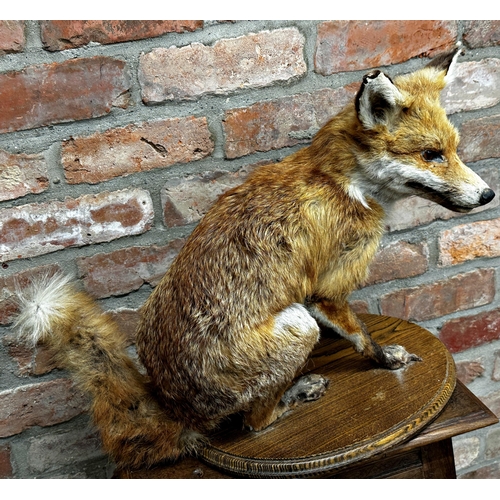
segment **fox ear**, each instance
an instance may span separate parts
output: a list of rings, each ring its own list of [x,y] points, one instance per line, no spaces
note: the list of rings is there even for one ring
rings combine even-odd
[[[444,73],[444,80],[446,86],[454,79],[456,71],[456,63],[459,56],[465,54],[459,41],[455,49],[447,53],[445,53],[432,59],[427,65],[426,67],[431,68],[436,68]]]
[[[402,94],[387,75],[378,70],[364,75],[361,87],[357,94],[355,102],[357,114],[359,119],[365,128],[370,129],[379,124],[390,126],[400,109],[399,103],[402,99]]]

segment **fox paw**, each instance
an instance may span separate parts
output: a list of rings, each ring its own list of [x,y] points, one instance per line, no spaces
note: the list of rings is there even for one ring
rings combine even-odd
[[[416,361],[423,361],[418,355],[408,353],[405,348],[399,345],[390,345],[388,346],[383,346],[382,349],[384,355],[384,359],[383,363],[385,367],[395,370],[407,365],[411,362]]]
[[[321,375],[315,374],[310,374],[300,377],[295,384],[285,392],[281,401],[289,407],[293,407],[305,402],[315,401],[324,395],[329,384],[329,380]]]

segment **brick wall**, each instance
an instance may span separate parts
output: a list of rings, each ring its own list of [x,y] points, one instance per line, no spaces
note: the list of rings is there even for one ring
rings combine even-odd
[[[115,314],[132,335],[137,310],[160,278],[199,219],[220,193],[244,180],[250,170],[263,163],[280,159],[308,143],[315,131],[353,97],[363,74],[371,67],[385,67],[391,75],[420,68],[428,56],[449,49],[460,39],[468,51],[459,66],[459,80],[447,91],[443,101],[462,135],[460,150],[463,159],[500,193],[498,163],[500,150],[500,22],[430,21],[381,22],[251,21],[77,21],[1,21],[0,34],[0,477],[107,477],[111,469],[85,414],[87,399],[75,390],[67,374],[54,366],[44,348],[29,350],[13,341],[10,325],[15,308],[12,297],[16,281],[23,283],[38,272],[61,270],[77,275],[87,289]],[[419,323],[440,337],[454,355],[460,378],[500,416],[500,295],[498,289],[500,258],[500,212],[498,198],[490,205],[467,215],[455,214],[418,198],[404,202],[387,222],[388,229],[366,285],[351,297],[357,310],[396,315]],[[457,467],[462,477],[500,477],[500,426],[495,426],[454,439]]]

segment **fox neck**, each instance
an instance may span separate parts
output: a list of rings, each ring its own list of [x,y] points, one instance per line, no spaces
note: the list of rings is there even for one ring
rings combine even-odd
[[[391,163],[383,160],[377,160],[367,165],[359,161],[356,162],[356,167],[350,170],[347,175],[349,182],[347,188],[347,192],[351,199],[356,200],[364,206],[368,208],[368,199],[372,199],[382,206],[385,212],[389,212],[395,202],[408,196],[408,195],[392,190],[387,183],[377,181],[369,172],[380,170],[380,163]]]
[[[382,158],[373,158],[367,145],[363,143],[363,133],[353,107],[348,107],[324,126],[317,134],[309,148],[311,162],[325,174],[332,178],[339,187],[346,192],[350,199],[368,209],[374,201],[387,212],[397,200],[407,196],[391,189],[390,183],[383,179],[379,179],[377,173],[386,170],[382,166],[391,162]]]

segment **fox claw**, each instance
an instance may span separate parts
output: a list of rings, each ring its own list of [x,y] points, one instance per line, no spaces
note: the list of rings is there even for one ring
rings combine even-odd
[[[292,407],[304,402],[315,401],[324,395],[329,384],[329,380],[321,375],[315,374],[309,374],[302,377],[290,388],[286,391],[282,398],[282,402],[286,404],[288,407]]]
[[[415,354],[408,353],[405,348],[399,345],[391,345],[387,346],[383,346],[382,349],[384,356],[384,366],[388,368],[393,370],[398,369],[409,364],[414,361],[422,361],[422,358]]]

